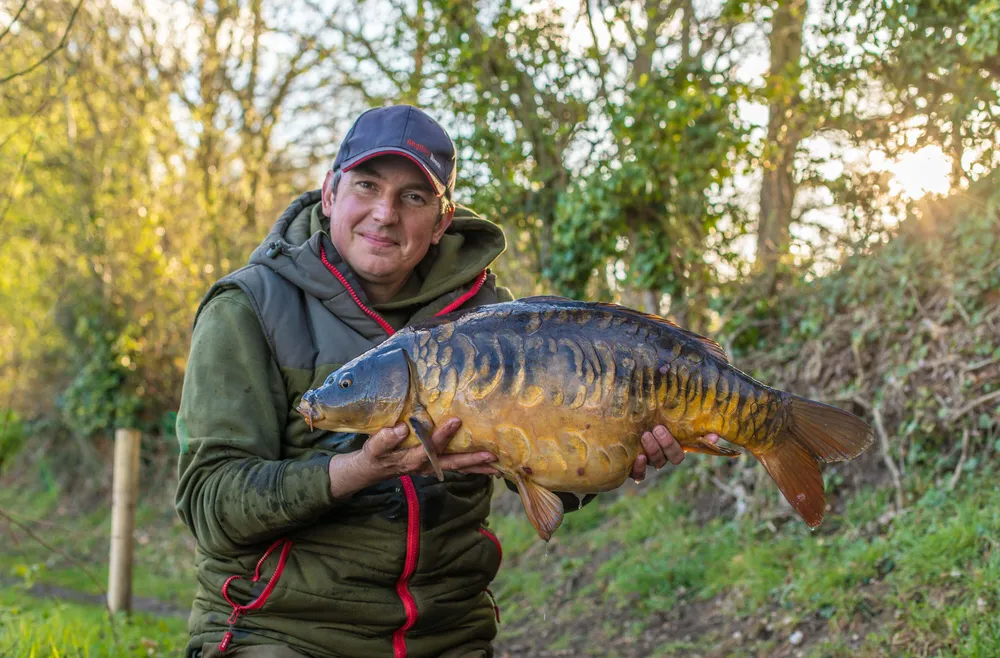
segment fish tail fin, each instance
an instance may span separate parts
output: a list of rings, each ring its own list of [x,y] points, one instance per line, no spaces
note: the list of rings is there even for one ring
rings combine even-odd
[[[787,403],[787,421],[768,448],[760,451],[748,447],[770,474],[787,500],[810,527],[818,527],[824,515],[826,503],[820,464],[851,460],[871,445],[874,439],[872,428],[861,419],[841,409],[796,396],[789,396]]]

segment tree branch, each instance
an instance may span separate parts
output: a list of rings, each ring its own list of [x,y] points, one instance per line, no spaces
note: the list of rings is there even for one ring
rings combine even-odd
[[[54,56],[59,51],[64,48],[70,31],[75,21],[84,0],[79,0],[72,13],[68,24],[59,43],[50,51],[35,63],[27,68],[9,75],[7,77],[0,79],[0,86],[19,76],[29,73]]]
[[[608,71],[607,54],[601,51],[599,46],[591,7],[590,0],[582,0],[582,9],[586,14],[595,54],[594,56],[598,66],[599,76],[600,97],[607,102],[608,98],[606,79],[608,76]]]
[[[0,35],[0,42],[2,42],[4,38],[10,31],[12,27],[18,20],[21,14],[22,14],[28,3],[28,0],[23,0],[21,4],[10,23],[6,27]]]

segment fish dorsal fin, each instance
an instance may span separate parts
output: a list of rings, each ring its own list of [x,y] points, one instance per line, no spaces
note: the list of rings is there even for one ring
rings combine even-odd
[[[517,473],[516,478],[516,485],[529,520],[538,534],[544,541],[548,541],[563,520],[563,503],[554,493]]]
[[[699,343],[702,348],[714,357],[726,363],[730,363],[730,359],[724,349],[718,342],[677,325],[675,322],[654,314],[647,313],[617,304],[602,302],[580,302],[557,296],[534,296],[518,300],[525,302],[553,303],[568,302],[585,306],[592,306],[606,309],[612,312],[633,315],[654,323],[665,325],[686,337]]]
[[[521,298],[515,301],[530,303],[555,302],[571,302],[580,304],[587,303],[585,302],[581,302],[564,297],[552,295],[539,295],[537,296],[533,296]]]

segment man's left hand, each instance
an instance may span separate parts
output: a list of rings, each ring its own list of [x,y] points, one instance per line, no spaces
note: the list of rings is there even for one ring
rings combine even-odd
[[[652,464],[655,469],[663,467],[668,461],[675,465],[682,463],[685,454],[681,446],[664,425],[658,425],[650,432],[645,432],[641,437],[641,445],[644,451],[638,455],[632,469],[630,477],[637,481],[643,480],[646,473],[647,464]],[[705,439],[714,444],[720,439],[718,434],[712,433],[705,436]]]

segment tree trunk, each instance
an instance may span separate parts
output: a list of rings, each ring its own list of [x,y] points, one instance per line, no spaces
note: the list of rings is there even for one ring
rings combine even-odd
[[[767,93],[770,100],[768,130],[763,162],[763,179],[760,194],[760,211],[757,241],[757,266],[762,279],[769,289],[773,289],[778,261],[789,251],[789,229],[792,219],[792,210],[796,189],[793,170],[795,153],[801,140],[800,119],[796,114],[800,101],[803,28],[807,7],[807,0],[789,0],[775,3],[770,40],[771,64],[767,82]]]

